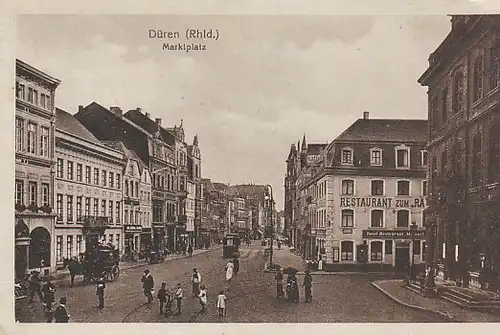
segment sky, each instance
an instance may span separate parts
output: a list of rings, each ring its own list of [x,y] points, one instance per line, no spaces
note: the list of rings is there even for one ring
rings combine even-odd
[[[416,82],[427,67],[429,56],[447,35],[451,28],[450,17],[445,15],[419,16],[182,16],[150,15],[101,16],[83,15],[24,15],[17,18],[17,36],[16,57],[63,81],[56,92],[56,106],[74,114],[80,105],[87,105],[94,101],[106,107],[119,106],[125,111],[139,107],[153,118],[161,118],[164,126],[178,125],[182,118],[189,145],[197,133],[202,156],[202,176],[220,182],[235,184],[243,183],[272,184],[278,210],[283,207],[285,163],[291,144],[297,143],[305,133],[308,143],[329,143],[367,110],[372,118],[400,118],[427,119],[427,90]],[[185,40],[186,29],[211,29],[218,31],[218,40]],[[204,43],[207,50],[195,52],[161,50],[164,43],[179,44]],[[149,38],[149,29],[179,32],[181,37],[175,40]]]

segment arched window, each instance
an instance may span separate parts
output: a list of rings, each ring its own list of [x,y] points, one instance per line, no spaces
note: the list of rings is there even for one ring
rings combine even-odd
[[[461,111],[464,99],[464,79],[463,75],[461,71],[460,71],[455,74],[453,82],[453,102],[452,100],[454,114],[455,113],[457,113]]]
[[[478,56],[474,62],[474,91],[473,93],[474,101],[476,101],[482,98],[483,94],[483,76],[484,78],[483,71],[483,56],[481,55],[482,56]]]
[[[441,121],[443,124],[447,122],[448,104],[448,88],[445,88],[443,91],[441,98]]]
[[[341,244],[341,260],[344,261],[353,261],[354,259],[354,243],[351,241],[342,241]]]
[[[379,262],[383,260],[383,242],[381,241],[372,241],[370,245],[370,261],[377,261]]]

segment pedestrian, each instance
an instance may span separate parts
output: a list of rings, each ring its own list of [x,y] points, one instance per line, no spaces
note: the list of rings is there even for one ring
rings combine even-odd
[[[207,298],[206,287],[203,285],[201,285],[201,289],[199,295],[199,299],[201,307],[201,312],[205,312],[207,303]]]
[[[175,315],[180,315],[181,313],[181,308],[183,295],[183,291],[180,283],[178,283],[177,286],[176,293],[175,291],[176,307],[176,311]]]
[[[29,279],[30,298],[30,302],[33,302],[35,294],[36,296],[37,294],[42,304],[44,300],[41,290],[41,281],[39,277],[39,273],[37,271],[33,271]]]
[[[239,270],[239,260],[237,256],[236,257],[235,256],[233,260],[234,268],[234,275],[236,276],[238,274]]]
[[[234,265],[232,260],[230,260],[226,265],[226,281],[229,285],[230,284],[231,280],[233,276],[234,270]]]
[[[96,292],[97,297],[98,295],[98,300],[99,304],[98,307],[99,309],[103,309],[104,307],[104,299],[105,283],[104,278],[100,278],[97,283]]]
[[[148,303],[151,303],[153,300],[153,296],[154,284],[154,280],[149,270],[145,270],[143,275],[141,281],[143,284],[144,293],[147,298],[148,298]]]
[[[201,279],[201,275],[196,268],[193,268],[192,279],[191,277],[192,285],[192,293],[194,297],[197,297],[199,294]]]
[[[321,255],[319,256],[318,267],[318,271],[323,271],[323,260]]]
[[[158,301],[159,299],[160,314],[163,314],[163,308],[167,301],[167,296],[166,283],[162,282],[161,287],[158,291],[157,295]]]
[[[305,301],[306,303],[310,303],[312,300],[312,277],[309,269],[308,268],[305,272],[305,276],[304,279],[303,286],[305,289]]]
[[[56,323],[68,323],[70,318],[70,316],[67,312],[67,310],[66,306],[67,300],[65,297],[61,297],[59,302],[59,306],[56,309],[53,316],[55,320]]]
[[[52,305],[55,301],[55,293],[56,291],[54,286],[48,278],[43,285],[41,289],[41,290],[43,294],[43,301],[45,305],[47,310],[52,310]]]
[[[192,244],[189,244],[188,251],[189,257],[192,257],[193,252],[193,248]]]
[[[221,290],[218,296],[217,301],[218,314],[219,318],[223,318],[226,314],[226,302],[227,298],[224,293],[225,292]]]
[[[283,269],[280,268],[275,277],[276,283],[277,295],[277,299],[283,299],[284,295],[283,288],[283,280],[284,278],[283,273]]]

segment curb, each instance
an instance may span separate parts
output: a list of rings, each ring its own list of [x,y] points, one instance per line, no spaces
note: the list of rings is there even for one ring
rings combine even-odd
[[[120,267],[120,271],[122,271],[141,267],[149,265],[153,265],[155,264],[143,263],[139,263],[137,264],[136,264],[124,267]],[[54,279],[50,282],[54,283],[52,284],[64,282],[65,281],[70,280],[70,275],[69,273],[60,274],[63,276],[62,278]],[[202,251],[195,254],[194,253],[192,257],[216,250],[223,248],[221,247],[214,247],[216,248],[206,249],[202,250]],[[167,263],[170,261],[181,259],[189,258],[189,255],[182,255],[182,256],[174,258],[167,259],[162,263]],[[158,264],[162,264],[160,263],[155,263]]]
[[[449,322],[453,322],[453,316],[448,313],[443,312],[411,304],[405,302],[395,297],[375,283],[376,282],[371,282],[371,285],[391,299],[397,303],[404,306],[412,309],[417,310],[434,313],[444,318]]]

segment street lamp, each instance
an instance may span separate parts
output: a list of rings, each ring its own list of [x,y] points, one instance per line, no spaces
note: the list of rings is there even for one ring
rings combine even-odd
[[[412,281],[414,278],[414,273],[413,269],[414,265],[414,260],[415,252],[414,254],[415,246],[415,237],[417,229],[417,224],[415,221],[411,223],[410,228],[412,243],[412,251],[411,249],[412,254],[410,267],[409,272],[409,276]]]
[[[270,254],[270,265],[274,264],[273,263],[273,207],[274,203],[272,186],[268,184],[266,185],[265,186],[265,200],[269,201],[268,210],[270,211],[267,213],[268,223],[270,220],[271,228],[271,233]]]

